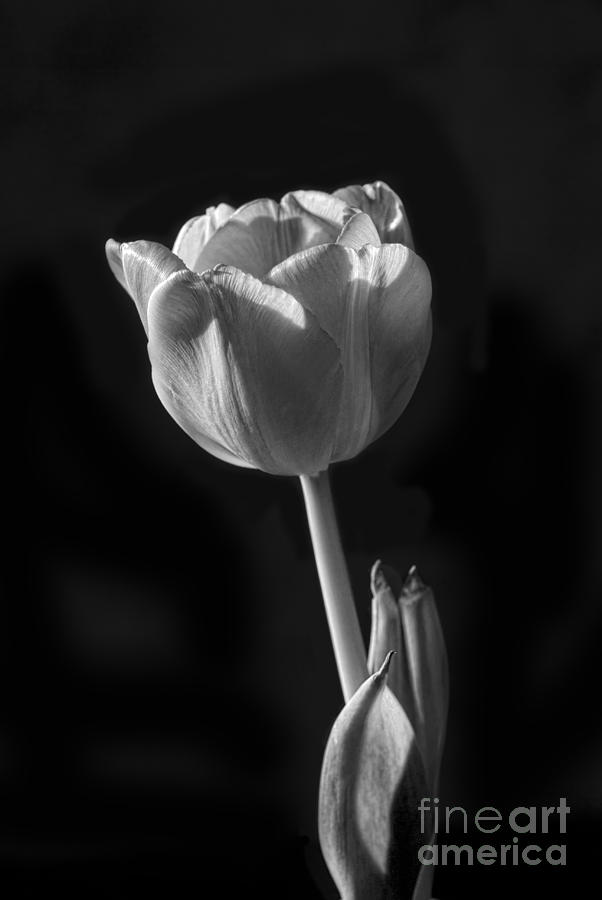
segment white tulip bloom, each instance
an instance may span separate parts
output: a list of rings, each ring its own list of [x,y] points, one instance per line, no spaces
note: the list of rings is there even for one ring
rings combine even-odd
[[[107,243],[107,256],[114,274],[134,300],[147,334],[153,381],[157,394],[172,417],[201,447],[222,460],[280,475],[315,475],[337,461],[352,458],[394,424],[410,400],[426,361],[431,338],[430,277],[425,263],[413,252],[409,228],[401,200],[383,182],[345,188],[331,195],[317,191],[297,191],[285,195],[279,203],[262,198],[235,209],[223,203],[184,224],[171,250],[154,242]]]

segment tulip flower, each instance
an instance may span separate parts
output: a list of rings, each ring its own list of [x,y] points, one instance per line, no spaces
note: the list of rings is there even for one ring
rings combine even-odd
[[[430,277],[424,261],[412,250],[412,240],[402,202],[386,184],[345,187],[331,195],[317,191],[296,191],[285,195],[279,203],[262,198],[235,209],[224,203],[185,223],[171,249],[154,242],[107,243],[107,258],[115,276],[132,297],[146,331],[154,388],[169,414],[199,446],[221,460],[271,473],[300,476],[345,697],[350,697],[367,675],[365,655],[338,537],[326,471],[332,462],[353,458],[394,424],[411,398],[427,358],[431,338]]]
[[[331,463],[353,457],[395,423],[409,400],[425,363],[430,341],[430,280],[427,266],[411,249],[411,238],[401,202],[389,188],[379,182],[374,186],[345,188],[333,196],[312,190],[289,193],[279,202],[258,199],[235,210],[223,203],[184,224],[171,251],[158,243],[143,241],[121,244],[109,240],[106,251],[113,272],[133,298],[147,333],[154,385],[163,404],[181,427],[204,449],[229,462],[283,475],[315,475]]]

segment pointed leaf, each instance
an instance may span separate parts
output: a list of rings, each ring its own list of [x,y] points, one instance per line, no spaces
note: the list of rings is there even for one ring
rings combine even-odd
[[[420,867],[416,852],[423,842],[418,804],[427,793],[424,770],[411,725],[401,706],[386,685],[386,670],[390,660],[389,656],[378,673],[369,677],[347,704],[335,722],[326,749],[321,776],[319,806],[319,830],[321,847],[330,872],[344,900],[404,900],[412,897]]]

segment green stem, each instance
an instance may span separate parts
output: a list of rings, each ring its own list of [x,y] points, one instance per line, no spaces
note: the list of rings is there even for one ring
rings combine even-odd
[[[346,703],[368,676],[365,648],[360,629],[339,534],[330,486],[328,472],[324,471],[314,476],[300,475],[316,563],[338,670],[344,697]]]

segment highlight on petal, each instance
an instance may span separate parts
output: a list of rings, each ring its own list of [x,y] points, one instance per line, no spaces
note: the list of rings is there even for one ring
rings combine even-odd
[[[187,273],[170,281],[156,291],[149,306],[149,348],[156,390],[171,415],[196,442],[205,447],[208,439],[245,464],[276,474],[313,474],[327,466],[332,452],[332,408],[337,406],[341,388],[341,374],[337,348],[312,315],[289,294],[230,267],[221,266],[202,275]]]
[[[417,853],[424,840],[419,811],[420,799],[429,795],[423,765],[417,746],[413,729],[402,707],[386,684],[386,673],[391,658],[389,654],[378,672],[369,677],[347,704],[335,722],[326,747],[321,776],[319,800],[319,837],[325,860],[342,897],[367,898],[371,900],[412,899],[420,868]]]
[[[324,331],[331,336],[339,349],[344,379],[339,406],[332,413],[336,417],[333,460],[354,456],[367,445],[372,414],[372,396],[370,376],[369,333],[369,308],[362,290],[358,290],[358,254],[352,249],[339,244],[319,246],[295,255],[273,269],[266,280],[292,294],[304,307],[315,315]]]
[[[222,203],[215,207],[209,207],[204,215],[197,216],[187,221],[180,230],[173,245],[173,252],[182,259],[186,266],[192,270],[197,272],[197,261],[204,246],[217,230],[228,221],[235,209],[228,204]]]
[[[290,257],[271,271],[265,280],[293,295],[305,309],[310,310],[339,347],[344,375],[344,382],[337,422],[333,461],[351,458],[393,424],[408,403],[424,366],[430,344],[430,276],[423,261],[403,245],[362,246],[359,252],[338,243],[313,248]]]
[[[256,200],[241,207],[215,232],[201,251],[193,267],[198,272],[220,265],[231,265],[250,275],[261,278],[280,262],[303,249],[335,241],[352,211],[341,201],[321,192],[299,191],[286,194],[279,203],[268,199]]]
[[[374,223],[383,243],[400,243],[413,249],[413,242],[409,222],[402,202],[396,193],[385,183],[381,181],[377,181],[372,184],[354,185],[339,189],[334,192],[334,196],[339,198],[351,206],[356,207],[369,215]]]
[[[118,281],[128,292],[134,301],[146,332],[148,333],[147,310],[149,299],[156,287],[169,278],[176,272],[187,269],[184,263],[168,249],[159,243],[144,241],[119,244],[111,239],[107,242],[105,250],[110,267]]]

